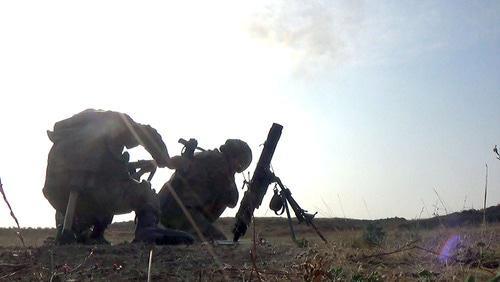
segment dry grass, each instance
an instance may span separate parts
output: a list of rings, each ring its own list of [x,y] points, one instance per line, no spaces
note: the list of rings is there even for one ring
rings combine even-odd
[[[255,262],[249,257],[253,246],[250,233],[237,246],[218,246],[213,248],[222,265],[216,264],[209,253],[198,245],[190,246],[154,246],[151,280],[219,281],[224,279],[246,281],[287,281],[384,281],[388,280],[413,281],[463,280],[471,274],[481,282],[496,276],[500,259],[500,224],[490,225],[485,233],[481,235],[481,227],[438,228],[418,231],[391,227],[386,228],[387,238],[378,246],[371,246],[362,239],[363,229],[343,230],[322,229],[330,244],[323,243],[312,230],[300,226],[297,233],[303,244],[299,247],[291,241],[286,224],[282,219],[257,219],[256,230],[257,239]],[[27,245],[33,246],[25,250],[17,240],[14,230],[1,230],[0,238],[0,277],[7,281],[20,280],[46,281],[50,279],[75,280],[134,280],[145,281],[147,276],[150,246],[124,243],[132,238],[132,227],[128,225],[118,225],[111,228],[107,235],[115,246],[56,246],[42,243],[54,231],[49,229],[28,229],[23,232]],[[456,235],[461,238],[446,259],[440,259],[438,255],[448,239]],[[230,222],[222,220],[223,230],[230,230]],[[329,222],[324,220],[319,225],[324,226]],[[259,275],[254,274],[257,267]]]

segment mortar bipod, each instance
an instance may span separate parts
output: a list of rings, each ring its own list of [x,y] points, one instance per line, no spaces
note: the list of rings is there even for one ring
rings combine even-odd
[[[328,242],[326,239],[318,229],[314,223],[313,220],[317,212],[313,214],[307,213],[307,211],[301,208],[297,201],[293,198],[289,189],[284,186],[279,177],[273,175],[273,182],[275,182],[274,193],[270,203],[270,208],[274,211],[276,215],[280,215],[286,211],[288,223],[292,239],[295,242],[297,242],[290,215],[289,206],[291,207],[294,212],[299,223],[305,222],[307,226],[311,226],[322,240],[326,243]]]

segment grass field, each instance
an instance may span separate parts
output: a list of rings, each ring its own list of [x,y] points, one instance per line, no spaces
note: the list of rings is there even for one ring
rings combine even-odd
[[[500,254],[500,224],[460,226],[456,227],[439,227],[424,229],[403,227],[393,220],[378,225],[381,229],[367,229],[368,221],[342,224],[342,219],[318,219],[316,223],[329,242],[325,243],[307,226],[295,225],[299,243],[292,242],[286,221],[281,218],[256,218],[254,245],[252,228],[237,245],[214,245],[205,243],[188,246],[154,246],[127,243],[133,238],[133,225],[129,223],[113,224],[105,236],[114,244],[110,246],[73,245],[69,246],[55,246],[51,240],[55,231],[51,229],[23,229],[22,234],[28,247],[23,248],[13,229],[0,229],[0,279],[7,281],[25,280],[34,281],[131,280],[146,281],[150,251],[152,255],[151,277],[153,281],[350,281],[463,281],[472,277],[480,281],[494,280],[499,270]],[[224,218],[218,223],[229,237],[233,219]]]

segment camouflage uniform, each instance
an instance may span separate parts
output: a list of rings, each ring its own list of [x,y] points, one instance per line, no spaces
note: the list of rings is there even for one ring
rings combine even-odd
[[[239,142],[244,143],[245,158],[243,167],[236,168],[232,163],[231,159],[235,157],[241,162],[241,156],[231,156],[231,153],[224,153],[218,150],[213,150],[201,152],[194,155],[188,170],[178,170],[173,174],[171,178],[162,188],[159,193],[162,212],[160,220],[165,227],[173,228],[183,230],[195,235],[196,233],[190,222],[186,217],[183,211],[172,194],[169,187],[176,193],[202,233],[207,239],[218,240],[225,240],[226,236],[213,225],[227,207],[234,208],[238,201],[238,191],[234,177],[235,173],[243,171],[251,163],[251,150],[243,141],[237,140]]]
[[[124,148],[132,148],[141,144],[152,156],[159,165],[163,165],[169,158],[166,147],[157,131],[148,125],[142,125],[133,121],[128,115],[111,111],[102,111],[90,109],[58,122],[54,126],[54,132],[47,132],[53,144],[49,153],[45,184],[43,190],[45,197],[56,210],[56,222],[60,229],[71,189],[79,192],[73,224],[73,230],[78,237],[92,230],[91,238],[101,238],[106,227],[111,223],[113,215],[127,213],[135,211],[138,215],[146,211],[158,216],[160,209],[158,197],[147,181],[139,182],[130,178],[127,165],[128,161],[128,153],[123,153]]]

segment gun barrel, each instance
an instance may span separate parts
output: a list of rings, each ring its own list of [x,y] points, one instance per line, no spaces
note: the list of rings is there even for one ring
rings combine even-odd
[[[245,192],[236,216],[236,221],[233,230],[234,237],[233,241],[237,241],[241,236],[245,234],[248,226],[251,222],[254,210],[260,206],[270,184],[274,181],[274,177],[270,171],[270,164],[282,132],[283,126],[276,123],[274,123],[270,129],[258,162],[251,180],[248,186],[248,190]]]

